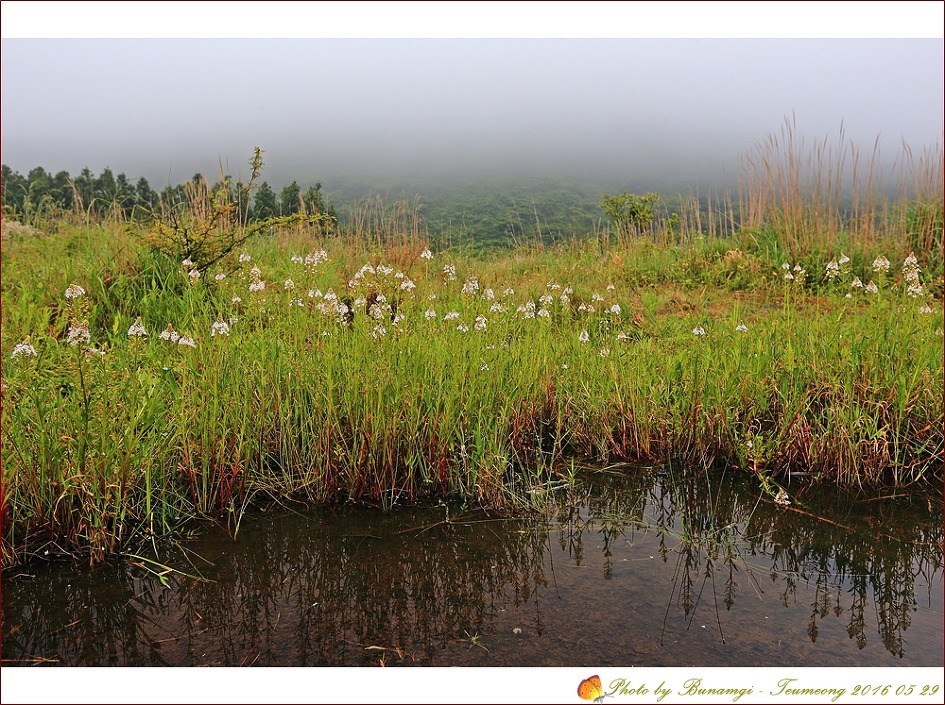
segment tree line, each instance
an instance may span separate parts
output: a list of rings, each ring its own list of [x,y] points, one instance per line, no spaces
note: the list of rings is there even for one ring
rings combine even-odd
[[[74,178],[66,170],[53,174],[40,167],[33,168],[25,176],[3,164],[1,185],[3,216],[19,220],[29,220],[30,216],[51,210],[78,211],[94,217],[119,217],[128,219],[173,209],[187,203],[186,183],[169,186],[158,192],[153,189],[146,178],[141,177],[134,182],[123,173],[116,174],[107,166],[97,177],[86,167]],[[323,195],[321,182],[303,191],[295,180],[278,193],[266,182],[260,183],[254,194],[250,194],[248,185],[225,175],[209,189],[214,195],[226,190],[226,198],[239,205],[239,219],[245,223],[301,213],[323,213],[336,217],[334,208]],[[192,182],[199,183],[205,178],[200,173],[193,175]]]

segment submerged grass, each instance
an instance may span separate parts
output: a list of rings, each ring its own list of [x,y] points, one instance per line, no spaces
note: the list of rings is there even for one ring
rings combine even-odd
[[[289,496],[315,502],[358,501],[382,505],[453,498],[510,511],[535,507],[548,480],[566,475],[566,459],[675,461],[697,466],[727,465],[755,475],[771,496],[790,473],[803,473],[845,487],[941,481],[943,444],[941,281],[922,274],[926,259],[887,264],[867,243],[846,255],[781,262],[754,241],[754,235],[695,240],[685,245],[588,241],[478,256],[424,250],[414,229],[392,244],[301,229],[260,241],[204,273],[148,249],[123,226],[63,226],[56,233],[12,239],[3,246],[2,550],[5,564],[49,548],[101,557],[124,546],[170,533],[190,516],[220,517],[237,527],[241,513],[257,499]]]

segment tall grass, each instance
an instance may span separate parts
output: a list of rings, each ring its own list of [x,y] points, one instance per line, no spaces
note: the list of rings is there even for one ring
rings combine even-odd
[[[246,508],[262,497],[392,504],[453,498],[511,511],[539,508],[546,484],[561,475],[568,459],[676,461],[702,467],[726,465],[752,474],[771,495],[796,472],[844,486],[913,484],[941,480],[943,447],[941,274],[941,221],[932,190],[941,180],[941,160],[930,153],[914,160],[908,198],[873,199],[871,171],[864,172],[862,198],[847,205],[840,176],[851,157],[820,146],[806,162],[789,129],[786,144],[769,140],[757,181],[737,210],[756,225],[724,237],[721,221],[705,234],[694,210],[661,239],[599,237],[476,256],[432,245],[416,204],[365,201],[339,230],[300,223],[269,236],[261,236],[202,268],[147,247],[135,224],[55,224],[46,234],[9,229],[3,257],[2,552],[6,563],[49,549],[81,553],[95,560],[130,543],[165,535],[190,516],[216,516],[236,529]],[[734,202],[719,198],[712,207],[730,222],[736,218]],[[929,248],[906,260],[913,243]]]
[[[843,248],[862,250],[881,248],[891,256],[904,257],[911,251],[923,254],[941,274],[942,249],[943,158],[941,145],[933,145],[918,156],[904,143],[893,165],[885,174],[879,137],[866,155],[854,141],[847,141],[842,123],[835,140],[828,137],[812,145],[799,132],[794,118],[786,119],[779,134],[770,134],[744,157],[744,175],[738,197],[739,227],[750,230],[795,259]]]

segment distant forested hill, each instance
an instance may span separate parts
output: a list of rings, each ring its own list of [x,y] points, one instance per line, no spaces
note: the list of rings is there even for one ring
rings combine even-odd
[[[356,180],[336,182],[326,179],[325,194],[338,209],[341,222],[356,204],[366,198],[379,196],[392,204],[402,198],[417,209],[431,235],[445,242],[470,244],[478,248],[504,247],[517,242],[539,239],[549,242],[574,236],[583,237],[599,230],[607,221],[600,207],[602,193],[618,193],[625,190],[640,193],[654,191],[662,194],[661,208],[672,209],[678,202],[678,194],[686,191],[687,187],[664,184],[611,184],[548,178],[499,178],[466,181],[449,181],[371,182]]]

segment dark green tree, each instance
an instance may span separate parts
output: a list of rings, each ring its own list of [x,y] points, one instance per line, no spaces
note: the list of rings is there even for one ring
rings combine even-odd
[[[95,196],[95,180],[93,175],[88,167],[84,167],[79,174],[73,181],[75,188],[77,197],[80,203],[78,205],[84,210],[89,209],[93,204]]]
[[[278,207],[275,193],[265,180],[259,187],[255,195],[253,202],[253,220],[264,220],[275,216]]]
[[[51,180],[50,194],[55,204],[61,208],[67,210],[73,208],[74,192],[71,178],[68,172],[63,170],[57,173]]]
[[[321,213],[325,213],[335,218],[336,214],[334,208],[325,198],[321,190],[323,185],[318,181],[315,186],[307,189],[303,197],[306,212],[310,214]]]
[[[615,196],[603,194],[600,207],[611,220],[616,231],[619,236],[641,235],[649,231],[655,216],[654,207],[660,198],[659,194],[651,193],[640,195],[624,192]]]
[[[159,197],[159,201],[162,208],[166,210],[172,210],[180,206],[186,202],[185,190],[183,184],[178,184],[174,186],[168,186],[163,189]]]
[[[145,177],[141,177],[138,181],[135,187],[135,205],[149,210],[153,209],[157,204],[157,194],[151,188],[148,181]]]
[[[14,217],[21,216],[28,191],[28,180],[19,173],[13,170],[7,165],[3,163],[0,178],[0,188],[2,188],[2,201],[4,213],[12,213]]]
[[[285,216],[300,212],[302,204],[301,198],[300,187],[296,181],[292,181],[289,185],[283,188],[280,195],[280,214]]]
[[[52,201],[50,194],[51,184],[51,179],[43,167],[36,167],[27,174],[28,186],[27,197],[23,207],[25,212],[34,212],[39,208],[49,205]]]
[[[113,205],[126,217],[131,215],[135,202],[135,189],[129,181],[126,175],[122,171],[116,178],[116,184],[115,199]]]
[[[96,200],[101,202],[101,206],[98,210],[102,211],[107,208],[116,201],[117,195],[117,184],[112,170],[107,166],[98,177],[94,181],[94,190]]]

